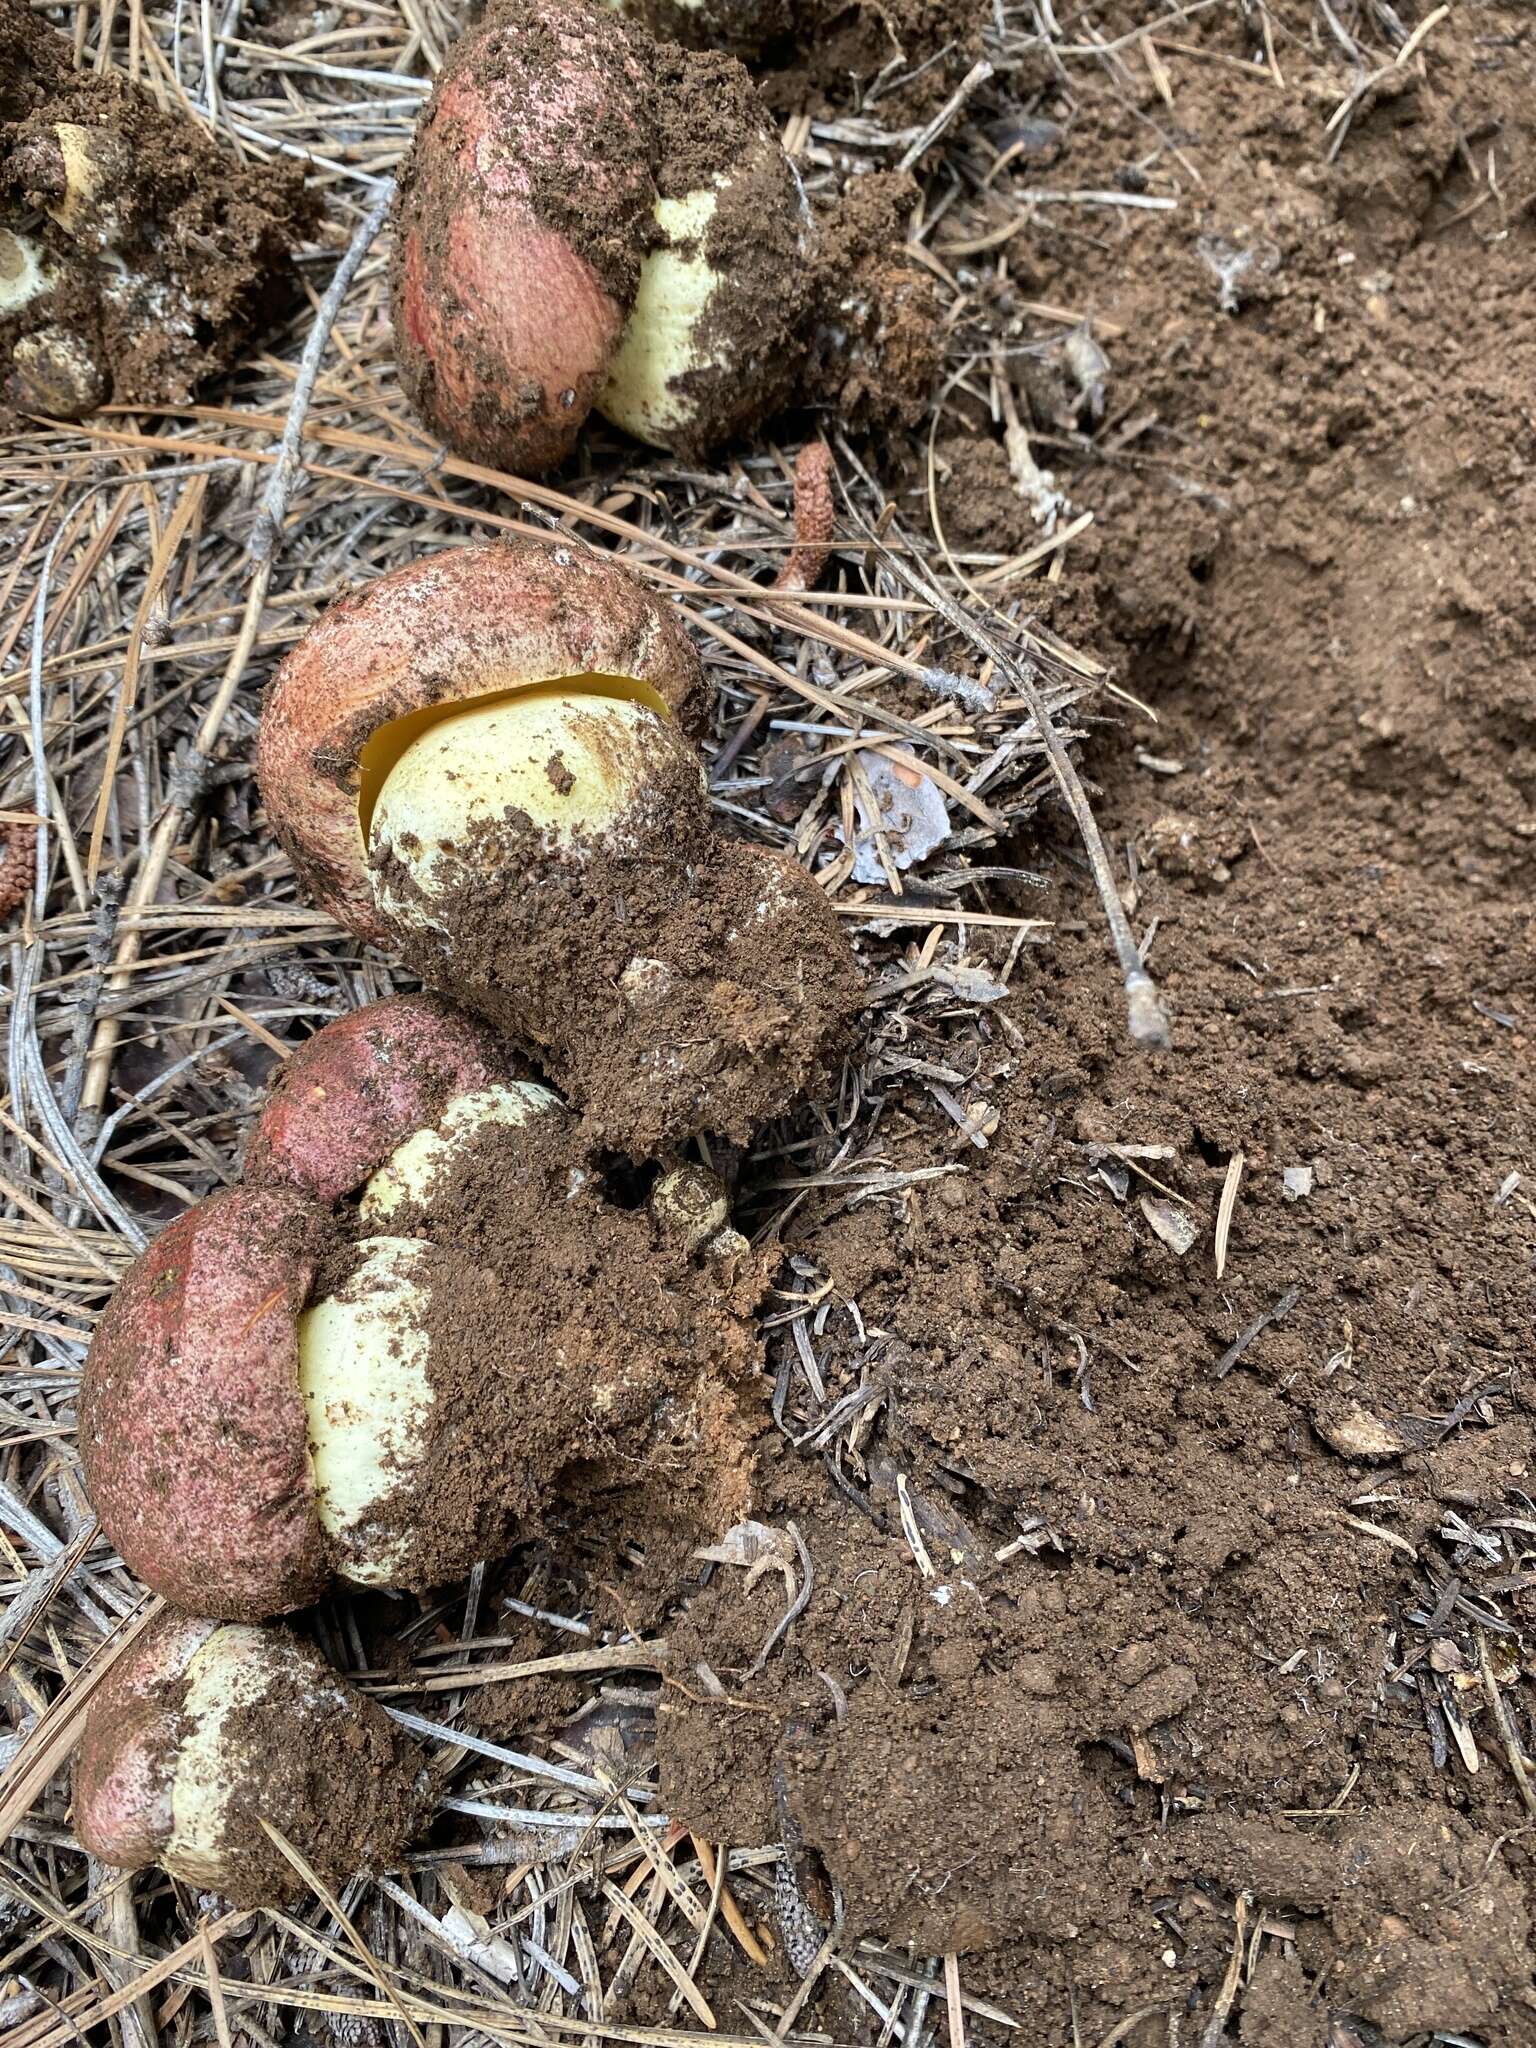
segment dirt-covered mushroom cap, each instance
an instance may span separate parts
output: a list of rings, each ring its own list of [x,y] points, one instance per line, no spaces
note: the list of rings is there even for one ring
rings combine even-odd
[[[518,1076],[513,1053],[485,1027],[437,996],[412,993],[371,1003],[323,1027],[281,1067],[249,1142],[244,1167],[248,1183],[287,1183],[328,1204],[357,1189],[408,1139],[432,1126],[452,1098],[493,1088]]]
[[[273,1177],[290,1172],[300,1184],[246,1185],[216,1196],[181,1218],[127,1271],[98,1327],[83,1377],[79,1429],[87,1480],[105,1530],[136,1573],[165,1598],[231,1619],[257,1619],[308,1603],[336,1576],[361,1584],[419,1590],[462,1574],[506,1533],[512,1514],[497,1485],[461,1485],[465,1394],[475,1399],[481,1363],[446,1394],[432,1304],[454,1262],[431,1235],[440,1201],[489,1134],[531,1146],[549,1134],[559,1148],[564,1107],[550,1089],[510,1075],[490,1039],[429,997],[391,1003],[384,1027],[372,1033],[348,1019],[336,1028],[336,1055],[310,1054],[310,1073],[338,1070],[336,1087],[281,1089],[258,1162]],[[432,1055],[411,1063],[401,1045],[413,1015],[437,1038]],[[370,1234],[354,1239],[351,1218],[310,1198],[319,1186],[357,1199],[357,1219]],[[491,1357],[470,1331],[467,1346],[477,1362]]]
[[[752,426],[787,398],[810,345],[806,313],[812,218],[771,119],[741,64],[721,51],[687,51],[582,0],[502,0],[482,26],[463,37],[443,72],[402,175],[392,310],[403,382],[420,414],[453,448],[474,460],[528,473],[553,467],[567,455],[590,408],[651,443],[691,456]]]
[[[74,1770],[74,1818],[82,1842],[89,1851],[117,1867],[133,1870],[156,1861],[169,1843],[173,1826],[171,1795],[173,1756],[165,1740],[166,1703],[179,1697],[191,1659],[220,1625],[215,1621],[169,1610],[158,1616],[117,1661],[92,1700]]]
[[[567,455],[602,383],[632,301],[653,193],[645,119],[646,76],[629,34],[616,19],[572,0],[517,1],[462,38],[444,67],[402,174],[392,298],[401,379],[414,405],[451,446],[475,460],[530,473],[552,468]]]
[[[279,668],[264,707],[258,750],[258,776],[270,820],[313,899],[358,935],[378,942],[388,935],[368,869],[366,835],[378,790],[400,756],[444,710],[508,696],[531,686],[564,682],[633,697],[689,729],[708,706],[702,666],[675,613],[651,597],[617,562],[576,545],[521,541],[444,552],[389,574],[330,608]]]
[[[324,1211],[293,1189],[234,1188],[210,1199],[172,1223],[122,1277],[95,1331],[80,1391],[79,1440],[88,1486],[104,1527],[128,1565],[154,1590],[181,1605],[234,1618],[258,1618],[307,1604],[327,1583],[329,1568],[309,1470],[306,1417],[298,1380],[297,1316],[308,1294],[328,1223]]]
[[[396,1860],[425,1813],[421,1752],[385,1714],[330,1668],[313,1646],[281,1628],[223,1624],[170,1611],[156,1618],[114,1665],[90,1704],[74,1771],[74,1822],[83,1847],[109,1864],[130,1870],[154,1863],[193,1885],[215,1888],[240,1906],[279,1903],[303,1890],[304,1882],[261,1825],[272,1825],[322,1877],[333,1884]]]

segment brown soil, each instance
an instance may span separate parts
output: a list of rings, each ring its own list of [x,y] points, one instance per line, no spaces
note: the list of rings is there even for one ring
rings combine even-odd
[[[829,111],[858,99],[859,90],[891,67],[901,74],[919,74],[893,91],[881,111],[895,120],[918,119],[938,105],[980,55],[985,9],[975,0],[620,0],[618,11],[660,37],[693,50],[727,50],[752,65],[772,106],[787,111],[814,103]]]
[[[0,0],[0,230],[39,244],[58,281],[0,326],[0,372],[6,400],[20,410],[78,416],[106,401],[148,405],[186,400],[200,381],[242,359],[259,331],[284,309],[296,290],[291,254],[315,220],[299,168],[280,164],[247,169],[231,161],[190,121],[165,112],[120,76],[75,71],[70,43],[18,0]],[[84,203],[68,208],[60,125],[87,153],[98,188]],[[48,210],[70,212],[68,231]]]
[[[919,195],[914,179],[903,173],[875,173],[851,182],[836,203],[823,212],[812,267],[811,392],[844,426],[872,429],[916,425],[929,400],[944,347],[938,295],[933,280],[903,252],[908,220]]]
[[[429,1783],[421,1750],[376,1704],[336,1677],[311,1644],[282,1629],[272,1629],[265,1649],[272,1676],[263,1697],[229,1715],[224,1735],[238,1778],[219,1852],[235,1875],[224,1890],[234,1904],[257,1904],[304,1895],[310,1887],[260,1826],[265,1819],[332,1885],[342,1885],[360,1869],[379,1872],[395,1864],[429,1809]]]
[[[656,1731],[666,1808],[718,1840],[805,1839],[775,1936],[786,1980],[826,1926],[834,1880],[848,1929],[960,1952],[964,1989],[1008,2008],[1031,2043],[1195,2041],[1333,2048],[1446,2034],[1532,2048],[1533,1833],[1510,1760],[1532,1755],[1533,1431],[1520,1370],[1532,1350],[1532,888],[1536,857],[1536,638],[1523,536],[1532,500],[1533,45],[1522,13],[1489,6],[1433,30],[1424,55],[1364,94],[1332,163],[1323,124],[1350,85],[1331,41],[1281,37],[1284,88],[1256,69],[1236,10],[1181,22],[1208,62],[1162,53],[1175,97],[1058,98],[1042,65],[1040,109],[1063,126],[1054,187],[1102,191],[1151,147],[1140,113],[1168,123],[1193,169],[1171,213],[1042,208],[986,289],[1093,311],[1110,364],[1104,419],[1065,427],[1047,375],[1026,387],[1039,458],[1097,525],[1021,597],[1152,706],[1090,749],[1100,823],[1174,1021],[1172,1050],[1146,1057],[1128,1044],[1097,905],[1065,819],[1015,851],[1053,870],[1056,931],[994,1008],[957,1018],[942,986],[873,1011],[870,1147],[894,1173],[950,1169],[886,1194],[812,1187],[786,1234],[795,1259],[770,1354],[784,1434],[762,1450],[754,1515],[801,1538],[814,1573],[808,1603],[761,1663],[787,1584],[696,1562],[681,1602],[660,1555],[627,1596],[673,1645]],[[1035,530],[1014,509],[1000,428],[952,410],[941,437],[940,506],[950,536],[1009,553]],[[855,2024],[833,1977],[801,2017],[839,2039]],[[982,1150],[943,1112],[916,1061],[986,1120]],[[1223,1186],[1237,1189],[1223,1275],[1212,1248]],[[1173,1205],[1195,1228],[1183,1257],[1164,1240]],[[1146,18],[1109,5],[1094,20],[1107,37]],[[832,1169],[832,1142],[793,1170]]]
[[[791,111],[810,104],[830,113],[861,102],[864,87],[893,73],[896,83],[880,100],[879,117],[890,126],[921,122],[938,108],[981,55],[985,8],[975,0],[793,0],[793,33],[760,40],[758,69],[762,91],[774,108]]]

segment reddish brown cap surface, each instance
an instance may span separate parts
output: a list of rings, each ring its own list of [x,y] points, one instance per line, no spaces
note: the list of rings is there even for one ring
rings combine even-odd
[[[655,197],[646,120],[647,81],[625,24],[602,9],[555,0],[508,0],[489,23],[461,39],[444,69],[402,172],[391,294],[400,378],[416,410],[451,447],[472,460],[524,474],[541,474],[566,458],[600,389],[633,297]]]
[[[360,1187],[408,1136],[433,1124],[450,1097],[516,1078],[520,1070],[511,1051],[493,1033],[437,996],[417,993],[380,1000],[323,1027],[284,1064],[251,1137],[245,1161],[245,1178],[249,1183],[293,1185],[326,1205]]]
[[[104,1527],[130,1567],[153,1589],[183,1607],[231,1619],[259,1619],[317,1598],[330,1576],[307,1462],[305,1414],[298,1383],[297,1316],[306,1299],[330,1219],[294,1189],[235,1188],[215,1196],[174,1222],[124,1275],[96,1329],[81,1385],[78,1437],[88,1485]]]
[[[73,1803],[76,1832],[86,1850],[117,1867],[132,1870],[157,1861],[169,1840],[172,1824],[171,1791],[178,1737],[177,1720],[187,1666],[219,1624],[169,1611],[157,1617],[116,1662],[91,1700],[74,1768]]]
[[[266,699],[258,743],[258,774],[269,819],[313,900],[359,936],[376,942],[386,936],[375,909],[358,809],[363,748],[375,731],[408,714],[563,677],[590,674],[630,678],[651,688],[686,728],[697,726],[709,701],[702,666],[675,609],[653,597],[614,559],[575,544],[520,541],[445,551],[397,570],[331,607],[278,668]]]

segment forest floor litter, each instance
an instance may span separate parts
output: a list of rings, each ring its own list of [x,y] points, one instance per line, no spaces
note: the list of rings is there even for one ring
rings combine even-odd
[[[258,520],[316,303],[398,157],[454,24],[439,0],[309,11],[259,2],[217,43],[169,10],[78,10],[79,46],[200,107],[255,164],[313,150],[323,218],[297,268],[310,308],[203,400],[13,429],[1,472],[9,1097],[0,1116],[0,1291],[11,1350],[0,1395],[1,1742],[0,2031],[17,2048],[54,2048],[111,2019],[125,2043],[513,2041],[960,2043],[1126,2048],[1536,2048],[1536,1450],[1526,1378],[1536,1338],[1536,631],[1526,533],[1536,512],[1536,31],[1518,5],[1020,8],[872,92],[785,67],[766,86],[813,201],[922,147],[909,225],[942,316],[943,366],[922,424],[846,436],[833,415],[783,414],[763,444],[685,466],[600,428],[556,483],[526,486],[439,451],[405,410],[388,352],[386,235],[362,259],[323,357],[255,635],[240,632]],[[314,1638],[433,1750],[444,1793],[407,1866],[286,1914],[240,1915],[158,1877],[131,1885],[72,1846],[63,1763],[94,1669],[147,1605],[90,1520],[72,1449],[78,1363],[113,1276],[184,1204],[229,1181],[271,1072],[320,1023],[398,985],[388,964],[305,906],[262,818],[250,767],[261,685],[330,597],[433,546],[550,527],[613,548],[689,617],[720,694],[708,751],[719,827],[794,853],[815,869],[870,978],[859,1043],[834,1094],[715,1161],[770,1272],[746,1444],[736,1359],[729,1470],[691,1485],[751,1506],[708,1545],[676,1514],[677,1473],[579,1485],[516,1549],[433,1601],[338,1596],[313,1611]],[[1056,781],[1057,740],[1085,785],[1123,919],[1167,1013],[1168,1048],[1135,1043],[1093,861]],[[795,526],[797,450],[825,436],[833,481],[832,552]],[[606,1198],[637,1206],[647,1180],[615,1164]]]

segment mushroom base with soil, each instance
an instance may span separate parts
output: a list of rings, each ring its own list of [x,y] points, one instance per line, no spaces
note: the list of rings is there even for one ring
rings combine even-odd
[[[114,1665],[91,1702],[75,1767],[73,1812],[82,1845],[105,1862],[130,1871],[154,1863],[190,1885],[219,1892],[239,1907],[279,1903],[306,1892],[308,1882],[267,1830],[274,1830],[324,1881],[339,1885],[360,1869],[379,1870],[395,1862],[427,1816],[427,1775],[419,1748],[378,1707],[332,1670],[314,1647],[285,1629],[232,1625],[169,1611],[157,1617]]]
[[[638,1484],[658,1495],[679,1529],[708,1532],[743,1513],[751,1490],[758,1349],[752,1316],[768,1267],[724,1221],[724,1191],[699,1167],[609,1184],[559,1099],[505,1062],[498,1079],[489,1035],[430,996],[395,998],[320,1032],[288,1065],[250,1146],[246,1180],[180,1217],[126,1273],[96,1328],[82,1383],[78,1439],[94,1506],[127,1564],[164,1597],[230,1619],[256,1619],[307,1604],[337,1575],[358,1584],[420,1590],[448,1582],[524,1536],[609,1506]]]

